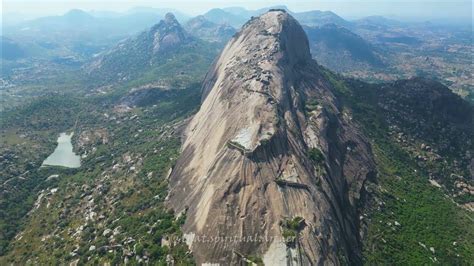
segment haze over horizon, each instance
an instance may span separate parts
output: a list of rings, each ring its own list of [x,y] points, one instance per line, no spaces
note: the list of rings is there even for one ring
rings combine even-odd
[[[136,7],[168,8],[178,10],[192,16],[202,14],[213,8],[240,7],[252,10],[271,6],[284,5],[293,11],[298,12],[312,10],[325,10],[332,11],[347,19],[355,19],[368,16],[379,15],[391,18],[410,21],[420,21],[429,20],[433,21],[472,22],[472,2],[464,0],[447,1],[425,0],[410,1],[384,0],[375,2],[371,1],[344,0],[326,1],[306,1],[302,0],[292,1],[274,1],[274,0],[254,2],[246,0],[234,0],[224,3],[216,0],[198,1],[183,0],[167,1],[152,1],[146,0],[134,1],[126,0],[118,1],[104,0],[100,1],[86,0],[74,1],[52,0],[39,2],[31,0],[5,0],[1,7],[2,21],[10,19],[13,15],[18,16],[14,19],[30,19],[43,16],[56,15],[61,15],[72,9],[79,9],[90,12],[95,11],[125,12]]]

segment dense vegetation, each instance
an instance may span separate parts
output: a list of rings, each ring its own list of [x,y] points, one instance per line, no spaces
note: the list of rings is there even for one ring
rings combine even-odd
[[[377,165],[378,175],[376,182],[369,184],[367,188],[372,196],[369,204],[370,208],[364,211],[362,222],[366,227],[364,246],[364,259],[366,264],[399,264],[414,265],[435,263],[448,264],[469,264],[474,258],[474,229],[472,215],[459,207],[445,195],[446,191],[432,186],[428,181],[429,167],[418,164],[402,145],[390,136],[389,131],[391,125],[378,101],[379,87],[375,85],[358,86],[361,84],[351,80],[343,82],[341,78],[327,71],[326,74],[336,88],[336,92],[344,104],[353,114],[354,119],[362,125],[366,134],[370,137],[372,143]],[[430,119],[438,119],[435,115]]]
[[[378,50],[358,35],[343,27],[338,26],[334,24],[326,24],[318,27],[305,27],[305,31],[311,44],[310,47],[313,55],[319,63],[335,71],[342,71],[340,72],[359,70],[364,70],[372,68],[382,68],[384,65],[377,51]]]
[[[67,62],[49,63],[41,62],[41,71],[31,75],[37,68],[18,69],[8,74],[14,89],[8,89],[0,124],[2,139],[0,149],[2,157],[0,211],[0,264],[13,263],[19,264],[30,263],[50,264],[76,261],[83,263],[153,262],[187,264],[191,262],[180,231],[185,214],[176,214],[164,205],[167,189],[167,175],[178,155],[180,143],[177,137],[183,119],[197,108],[200,100],[200,83],[220,46],[197,40],[187,40],[173,48],[152,55],[150,37],[146,32],[126,42],[132,46],[124,51],[114,50],[102,60],[103,67],[88,74],[74,66],[66,66]],[[42,162],[54,149],[59,132],[74,132],[73,141],[75,152],[81,155],[82,166],[76,170],[57,167],[40,167]]]
[[[79,101],[73,97],[63,97],[52,96],[41,98],[32,102],[21,108],[17,108],[3,113],[0,123],[2,138],[0,146],[2,161],[2,168],[0,178],[1,185],[0,210],[0,254],[4,254],[10,241],[15,235],[22,223],[22,218],[28,213],[37,197],[36,192],[47,187],[43,182],[54,172],[49,169],[39,168],[42,162],[54,149],[56,139],[59,133],[72,128],[79,115]],[[64,173],[72,173],[76,170],[60,169]],[[82,103],[82,110],[87,110],[87,104]]]
[[[23,263],[30,260],[42,263],[75,260],[76,255],[85,261],[110,262],[123,261],[124,256],[130,261],[140,259],[165,262],[168,253],[176,263],[190,260],[185,244],[177,240],[181,235],[179,227],[184,218],[175,220],[175,214],[162,204],[167,192],[167,173],[177,157],[180,144],[174,133],[178,126],[174,123],[196,109],[199,103],[199,86],[191,83],[188,88],[163,92],[153,88],[131,93],[124,87],[104,96],[82,97],[68,94],[46,96],[5,112],[2,121],[2,155],[4,159],[1,178],[3,183],[2,188],[0,225],[2,262]],[[65,131],[76,132],[73,140],[78,153],[86,154],[79,169],[68,169],[55,167],[39,168],[42,161],[54,148],[57,134]],[[103,235],[107,225],[121,228],[118,234],[126,236],[113,238],[114,244],[132,239],[140,243],[128,243],[129,247],[117,250],[112,254],[104,251],[112,245]],[[85,195],[94,195],[95,205],[94,213],[102,212],[106,220],[99,222],[88,219],[83,220]],[[137,159],[136,165],[117,169],[117,161],[131,157]],[[81,238],[73,237],[69,233],[80,225]],[[146,93],[145,101],[135,102],[135,95]],[[115,109],[122,104],[129,104],[133,107],[120,111]],[[112,172],[113,178],[104,180],[104,173]],[[95,195],[96,187],[108,188]],[[167,247],[162,245],[161,239],[169,239]],[[48,240],[42,239],[40,235],[47,236]],[[112,198],[116,204],[110,206]],[[152,230],[153,234],[143,233]]]

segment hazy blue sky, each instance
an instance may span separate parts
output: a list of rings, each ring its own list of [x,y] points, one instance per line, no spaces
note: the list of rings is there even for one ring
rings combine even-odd
[[[402,18],[435,19],[444,19],[448,18],[458,20],[472,20],[472,0],[414,0],[410,1],[404,0],[376,0],[370,1],[348,0],[327,0],[323,1],[311,0],[278,1],[270,0],[232,0],[228,1],[220,0],[195,1],[185,0],[160,1],[140,0],[50,0],[43,1],[37,0],[2,0],[2,14],[9,13],[20,13],[30,15],[42,15],[61,14],[72,8],[76,8],[83,9],[87,11],[98,10],[125,11],[133,7],[140,6],[145,6],[163,8],[172,8],[177,9],[189,14],[194,15],[201,14],[211,8],[218,7],[241,6],[250,9],[255,9],[267,6],[278,5],[287,5],[291,10],[298,11],[319,9],[320,10],[331,10],[342,16],[349,18],[353,18],[371,15],[386,15]]]

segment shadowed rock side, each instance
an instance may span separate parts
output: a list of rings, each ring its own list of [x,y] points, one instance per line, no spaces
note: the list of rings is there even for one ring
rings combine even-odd
[[[208,74],[204,86],[204,96],[201,108],[186,128],[182,153],[170,177],[169,203],[178,213],[187,209],[187,218],[184,229],[197,263],[241,263],[259,257],[268,265],[304,265],[322,263],[339,263],[344,260],[361,265],[361,245],[359,240],[357,206],[365,181],[374,169],[369,145],[351,121],[350,114],[340,110],[329,83],[311,58],[305,33],[296,20],[284,11],[273,10],[249,21],[228,44]],[[285,244],[281,241],[282,235],[287,235],[299,234],[299,240]],[[296,228],[286,228],[286,223],[297,217],[305,218]],[[266,237],[267,239],[247,242],[249,236]],[[209,241],[211,237],[223,237],[218,241]],[[322,156],[313,156],[321,150]]]

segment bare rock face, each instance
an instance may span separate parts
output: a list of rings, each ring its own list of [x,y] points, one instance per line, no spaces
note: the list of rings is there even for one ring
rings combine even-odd
[[[178,212],[187,210],[187,218],[183,229],[198,263],[219,263],[223,265],[246,262],[258,256],[266,265],[302,265],[326,263],[340,264],[344,261],[361,264],[361,245],[359,237],[357,208],[365,180],[374,174],[374,165],[369,145],[351,120],[350,114],[339,107],[331,84],[311,57],[306,36],[298,22],[283,10],[273,10],[259,17],[251,19],[228,44],[208,74],[204,86],[203,105],[187,127],[181,156],[170,177],[169,204]],[[291,241],[282,242],[283,236]]]
[[[153,35],[153,53],[172,48],[180,45],[184,43],[189,40],[189,36],[187,32],[186,33],[172,13],[166,13],[164,20],[161,21],[150,30]]]

